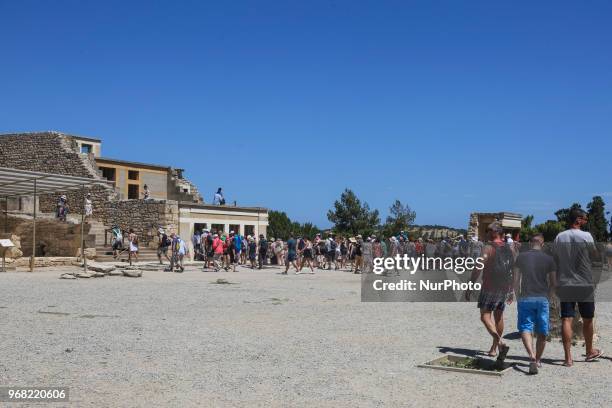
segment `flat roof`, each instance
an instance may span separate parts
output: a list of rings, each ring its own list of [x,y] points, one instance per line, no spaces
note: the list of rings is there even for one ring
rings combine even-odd
[[[85,141],[89,141],[99,143],[103,142],[101,140],[101,139],[94,138],[81,136],[73,135],[66,135],[75,139]]]
[[[220,211],[238,212],[242,211],[251,212],[266,212],[269,210],[264,207],[238,206],[228,205],[217,205],[201,203],[194,203],[186,201],[179,201],[179,208],[193,208],[215,210]]]
[[[93,159],[97,162],[112,163],[116,164],[129,166],[133,167],[150,168],[168,170],[173,167],[167,166],[148,163],[144,163],[131,161],[116,159],[104,157],[97,157]],[[181,168],[176,170],[182,170]]]
[[[76,190],[87,186],[98,185],[102,185],[112,187],[113,183],[108,181],[94,178],[71,176],[59,174],[29,171],[11,168],[0,167],[0,198],[16,197],[21,196],[30,196],[34,195],[34,190],[36,185],[36,195],[64,192],[70,190]]]

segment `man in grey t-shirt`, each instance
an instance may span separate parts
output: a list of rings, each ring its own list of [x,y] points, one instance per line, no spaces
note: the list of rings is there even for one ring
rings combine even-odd
[[[593,295],[594,287],[591,264],[591,258],[596,252],[593,238],[590,233],[581,230],[582,226],[587,225],[587,213],[581,209],[575,208],[570,211],[569,218],[570,228],[558,234],[554,241],[555,245],[554,253],[558,271],[557,275],[558,287],[557,291],[560,301],[562,325],[562,334],[565,357],[564,366],[573,366],[573,359],[571,353],[571,345],[573,333],[572,324],[575,315],[576,304],[583,319],[583,334],[585,339],[586,355],[586,362],[593,361],[602,356],[603,352],[593,347],[593,321],[595,306]]]
[[[549,333],[549,305],[548,298],[553,292],[555,285],[555,276],[556,266],[553,258],[542,251],[544,240],[543,234],[537,234],[531,238],[531,249],[520,254],[517,258],[513,269],[514,283],[514,289],[517,299],[518,321],[517,326],[526,350],[531,360],[529,368],[529,374],[537,374],[546,343],[546,338]],[[533,347],[533,332],[537,337],[535,353]]]

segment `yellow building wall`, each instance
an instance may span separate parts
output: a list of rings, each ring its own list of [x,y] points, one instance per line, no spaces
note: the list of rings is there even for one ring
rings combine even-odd
[[[144,185],[147,184],[150,190],[150,197],[154,199],[167,199],[167,188],[168,172],[165,170],[157,170],[149,168],[121,165],[97,160],[98,168],[110,168],[115,169],[115,185],[118,189],[122,199],[128,199],[128,187],[131,183],[139,186],[139,198],[143,198]],[[130,180],[128,177],[129,171],[137,171],[139,174],[138,180]]]

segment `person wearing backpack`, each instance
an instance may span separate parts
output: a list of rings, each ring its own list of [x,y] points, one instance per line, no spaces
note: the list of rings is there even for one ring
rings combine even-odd
[[[158,235],[159,241],[157,252],[157,256],[159,260],[160,264],[163,264],[162,258],[162,254],[170,263],[170,259],[168,256],[168,249],[170,246],[170,241],[167,235],[161,227],[158,231]]]
[[[482,272],[482,288],[478,300],[477,306],[480,310],[481,320],[486,329],[493,339],[488,355],[492,357],[497,356],[498,363],[503,363],[510,347],[504,343],[502,336],[504,328],[503,314],[506,303],[510,304],[513,300],[513,268],[515,255],[511,247],[503,241],[503,229],[497,221],[487,227],[489,242],[483,250],[484,265],[483,269],[474,269],[470,281],[474,284]],[[468,288],[465,294],[466,301],[470,300],[471,292]]]
[[[112,240],[113,258],[116,259],[121,251],[123,250],[123,234],[120,227],[116,225],[113,227],[111,231],[112,235]]]
[[[330,234],[326,241],[326,257],[327,269],[330,270],[332,269],[332,263],[334,263],[334,268],[336,265],[336,252],[337,244],[334,238],[334,234]]]
[[[259,239],[259,243],[258,264],[258,269],[263,269],[263,265],[266,263],[266,259],[268,250],[268,243],[263,234],[260,234]]]

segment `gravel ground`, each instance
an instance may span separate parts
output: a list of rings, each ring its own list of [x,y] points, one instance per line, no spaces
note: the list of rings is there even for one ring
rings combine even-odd
[[[509,360],[519,365],[501,378],[417,368],[420,363],[441,356],[441,351],[462,354],[488,349],[490,341],[479,321],[475,303],[360,303],[360,276],[338,271],[321,271],[314,275],[280,276],[276,270],[205,273],[191,266],[182,274],[146,271],[142,278],[111,277],[60,281],[57,276],[73,268],[49,268],[34,273],[12,272],[0,274],[0,316],[2,324],[0,386],[70,386],[70,406],[120,407],[151,406],[181,407],[200,406],[313,406],[317,407],[364,406],[612,406],[612,393],[609,388],[610,358],[584,364],[581,349],[575,348],[576,365],[570,369],[561,367],[562,351],[560,342],[549,343],[544,357],[551,359],[538,376],[526,376],[525,354],[518,339],[510,340]],[[612,353],[612,304],[602,303],[598,305],[599,346]],[[507,333],[516,331],[516,308],[512,306],[507,314]],[[211,284],[220,277],[236,284]]]

